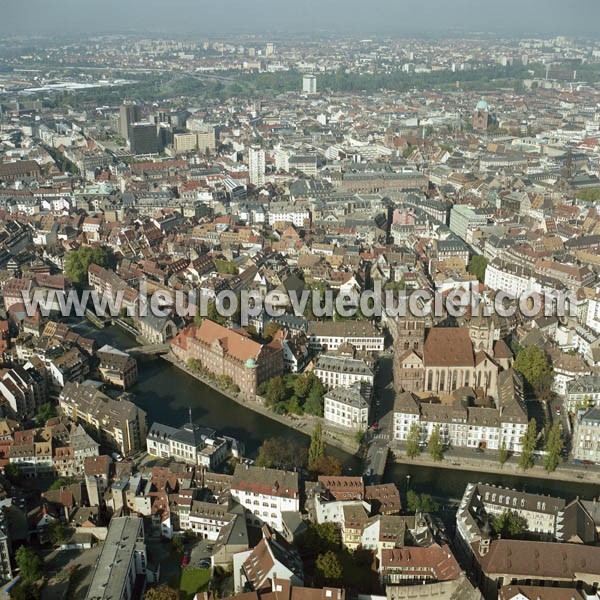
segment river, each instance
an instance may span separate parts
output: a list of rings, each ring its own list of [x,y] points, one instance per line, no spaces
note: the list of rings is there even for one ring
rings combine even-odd
[[[247,456],[254,457],[263,440],[273,437],[282,437],[299,441],[308,445],[308,436],[253,411],[229,399],[161,358],[145,357],[138,361],[139,382],[131,391],[135,396],[136,403],[147,412],[149,426],[155,421],[172,426],[179,426],[186,422],[191,407],[194,422],[214,428],[220,433],[234,437],[244,442]],[[413,489],[430,493],[436,497],[457,499],[461,497],[468,482],[484,482],[533,492],[559,495],[571,499],[577,496],[588,499],[600,496],[600,481],[597,485],[495,474],[477,473],[449,469],[411,465],[393,464],[388,466],[384,480],[396,482],[401,491],[405,491],[408,484]],[[81,320],[71,325],[76,332],[86,337],[95,339],[98,346],[109,344],[122,350],[138,345],[132,336],[115,326],[99,330],[86,320]],[[328,452],[339,458],[348,474],[362,472],[361,462],[355,457],[336,448],[329,448]]]

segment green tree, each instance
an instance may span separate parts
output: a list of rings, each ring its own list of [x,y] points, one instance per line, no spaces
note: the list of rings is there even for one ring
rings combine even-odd
[[[480,282],[483,282],[485,278],[485,273],[488,263],[488,259],[481,255],[474,255],[469,264],[469,273],[477,277]]]
[[[159,586],[147,589],[147,590],[144,596],[144,600],[179,600],[179,595],[178,591],[164,584],[159,585]]]
[[[522,536],[526,529],[526,523],[525,519],[514,513],[507,510],[494,518],[492,522],[492,527],[495,533],[503,538],[518,538]]]
[[[48,420],[53,418],[57,416],[57,413],[55,405],[49,402],[41,404],[38,408],[35,419],[39,424],[44,425]]]
[[[59,519],[55,519],[48,524],[47,531],[50,542],[54,545],[59,545],[63,543],[68,537],[68,531],[66,526]]]
[[[513,366],[516,371],[522,374],[526,385],[530,391],[537,392],[544,390],[548,387],[549,381],[551,384],[552,376],[551,367],[547,357],[543,351],[535,345],[532,345],[521,349],[517,354]]]
[[[41,600],[41,591],[40,586],[36,583],[22,581],[12,587],[9,592],[9,595],[12,600]]]
[[[270,341],[274,336],[280,329],[280,327],[278,323],[274,321],[270,321],[265,327],[263,332],[263,336],[265,340]]]
[[[214,261],[216,269],[218,273],[223,274],[236,275],[238,272],[238,270],[233,262],[226,260],[218,259]]]
[[[10,482],[14,484],[18,484],[21,480],[23,476],[21,469],[14,463],[9,463],[4,466],[4,474]]]
[[[329,522],[320,524],[311,523],[303,534],[298,538],[298,547],[303,557],[315,557],[330,551],[339,551],[341,547],[339,531],[333,523]]]
[[[315,573],[318,580],[324,584],[332,586],[340,584],[342,579],[343,569],[341,562],[337,554],[331,551],[324,553],[317,556]]]
[[[267,383],[264,396],[266,401],[269,406],[273,406],[287,399],[287,389],[284,380],[281,376],[271,378]]]
[[[36,582],[42,578],[44,573],[44,566],[42,558],[30,548],[26,546],[21,546],[17,551],[15,555],[16,563],[19,569],[20,575],[22,580],[28,583],[32,583]]]
[[[51,490],[60,490],[61,488],[69,486],[77,482],[76,478],[70,477],[59,477],[53,481],[48,489]]]
[[[91,264],[95,264],[101,267],[109,267],[109,254],[104,250],[100,248],[93,248],[89,246],[83,246],[78,249],[70,252],[66,257],[65,272],[71,281],[75,284],[81,286],[85,285],[88,280],[88,269]]]
[[[509,457],[509,453],[507,449],[505,441],[503,440],[500,447],[499,452],[499,462],[503,465],[506,463]]]
[[[548,433],[545,448],[546,453],[543,460],[545,469],[549,472],[554,472],[562,460],[562,453],[564,446],[564,442],[562,436],[559,422],[555,422],[550,429]]]
[[[257,466],[289,470],[306,467],[307,463],[307,448],[294,441],[279,437],[266,439],[259,448],[256,462]]]
[[[439,425],[436,425],[433,430],[429,440],[428,446],[428,450],[430,455],[435,462],[443,460],[443,444]]]
[[[319,421],[315,427],[311,436],[311,440],[309,448],[308,463],[309,469],[313,469],[314,465],[316,465],[318,460],[324,455],[324,451],[323,430],[322,425]]]
[[[184,550],[184,542],[182,537],[180,536],[176,536],[174,537],[173,537],[171,542],[172,552],[176,555],[178,556],[183,554]]]
[[[313,385],[312,379],[307,375],[302,375],[295,380],[294,385],[294,392],[297,397],[304,399],[307,397],[310,392]]]
[[[304,412],[310,415],[323,417],[323,397],[325,393],[325,389],[321,380],[313,373],[309,373],[307,378],[311,383],[310,391],[309,392],[304,405]]]
[[[418,422],[412,422],[407,438],[407,442],[406,455],[410,458],[414,458],[420,454],[420,426]]]
[[[529,422],[525,434],[521,437],[522,451],[518,463],[520,468],[524,470],[530,469],[534,463],[534,457],[537,444],[537,425],[536,421],[533,417]]]
[[[423,493],[419,494],[411,489],[407,491],[407,511],[413,513],[421,512],[428,513],[433,513],[439,511],[439,506],[433,499],[431,495]]]

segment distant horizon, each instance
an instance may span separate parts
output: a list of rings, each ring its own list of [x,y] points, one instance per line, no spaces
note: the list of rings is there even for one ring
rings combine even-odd
[[[595,0],[511,0],[492,2],[485,0],[422,0],[417,3],[406,0],[372,0],[368,3],[356,0],[280,0],[257,0],[252,4],[239,0],[222,0],[216,4],[200,0],[172,0],[168,5],[161,0],[109,0],[83,7],[87,3],[76,0],[23,0],[15,4],[3,1],[0,35],[10,37],[15,36],[58,35],[86,37],[115,34],[129,35],[158,34],[166,35],[231,37],[235,35],[303,35],[331,33],[356,36],[453,36],[463,32],[478,35],[500,35],[509,37],[538,36],[555,36],[599,38],[597,23],[600,18],[600,3]]]

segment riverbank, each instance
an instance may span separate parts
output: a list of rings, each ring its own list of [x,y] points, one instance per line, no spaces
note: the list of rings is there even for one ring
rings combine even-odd
[[[502,465],[495,461],[477,458],[470,459],[461,457],[451,458],[446,457],[440,461],[434,461],[427,453],[423,453],[413,458],[409,458],[402,450],[392,450],[393,458],[395,464],[416,466],[431,467],[455,471],[466,471],[523,478],[524,479],[532,478],[586,484],[600,485],[600,476],[596,470],[576,469],[571,466],[559,467],[555,472],[547,472],[541,465],[537,465],[525,471],[520,468],[516,462],[507,462]]]
[[[311,436],[318,422],[322,423],[325,443],[355,456],[359,449],[359,445],[350,441],[347,433],[336,430],[316,417],[296,417],[277,414],[267,407],[257,401],[247,399],[240,395],[219,387],[212,381],[203,377],[176,358],[170,352],[161,357],[175,367],[191,376],[222,395],[242,406],[260,414],[265,417],[295,430],[306,435]]]

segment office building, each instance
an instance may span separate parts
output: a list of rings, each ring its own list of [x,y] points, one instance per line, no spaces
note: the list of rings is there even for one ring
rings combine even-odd
[[[126,140],[130,139],[131,128],[132,124],[139,122],[141,119],[141,110],[139,106],[134,104],[123,104],[119,110],[119,134]]]
[[[132,154],[136,155],[157,154],[158,152],[158,138],[156,125],[148,122],[136,122],[131,125],[129,142]]]
[[[316,94],[317,90],[317,80],[316,76],[312,75],[313,74],[303,75],[303,84],[302,89],[304,94]]]
[[[196,131],[197,146],[199,151],[204,153],[208,151],[213,152],[216,148],[216,141],[215,130],[213,126],[205,125]]]
[[[192,132],[186,133],[179,133],[174,135],[174,149],[177,154],[179,154],[192,151],[197,149],[197,138],[196,133]]]

